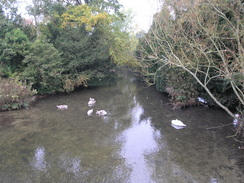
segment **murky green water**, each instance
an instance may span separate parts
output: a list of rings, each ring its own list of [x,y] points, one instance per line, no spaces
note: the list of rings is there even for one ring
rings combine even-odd
[[[81,90],[68,95],[61,95],[44,98],[39,100],[30,109],[0,113],[0,183],[52,183],[164,183],[243,183],[243,167],[239,161],[240,153],[231,140],[224,137],[233,132],[228,127],[215,130],[206,130],[207,127],[216,126],[231,122],[230,117],[221,111],[203,107],[189,108],[182,110],[172,110],[167,97],[151,88],[146,87],[131,77],[126,77],[114,86]],[[172,119],[181,119],[188,127],[178,130],[172,127],[170,123]],[[92,116],[87,116],[87,111],[92,108],[96,111],[102,109],[108,112],[108,116],[98,116],[94,112]],[[69,106],[68,110],[57,110],[56,105],[65,103]],[[95,106],[90,107],[86,104],[91,96],[97,101]]]

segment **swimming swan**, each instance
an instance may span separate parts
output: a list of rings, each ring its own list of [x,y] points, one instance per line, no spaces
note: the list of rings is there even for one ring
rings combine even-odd
[[[90,116],[92,115],[93,111],[93,109],[91,109],[87,111],[87,115]]]
[[[62,110],[63,109],[68,109],[68,106],[66,105],[56,105],[57,108]]]
[[[97,101],[93,98],[89,98],[88,106],[94,106],[96,102]]]
[[[171,123],[172,125],[180,127],[185,127],[186,125],[182,122],[180,120],[176,119],[177,120],[172,120]]]
[[[102,116],[107,115],[107,112],[104,110],[95,111],[97,112],[95,113]]]

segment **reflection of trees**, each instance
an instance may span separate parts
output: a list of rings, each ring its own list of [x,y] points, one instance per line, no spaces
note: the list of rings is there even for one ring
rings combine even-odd
[[[106,88],[106,91],[103,92],[106,93],[106,97],[104,97],[99,101],[102,103],[103,107],[105,106],[109,112],[109,116],[112,123],[114,123],[114,127],[116,128],[115,134],[116,132],[116,134],[123,131],[129,127],[131,122],[130,121],[130,115],[129,113],[134,105],[134,99],[133,99],[137,92],[137,86],[134,82],[134,79],[129,76],[126,73],[123,78],[120,79],[117,83],[116,87]],[[106,100],[108,101],[103,101]]]
[[[24,130],[26,133],[14,134],[5,145],[5,149],[1,148],[0,156],[10,160],[1,161],[1,171],[0,175],[4,174],[11,178],[10,174],[19,175],[14,182],[24,182],[28,181],[35,182],[43,181],[50,182],[78,182],[81,180],[85,182],[103,182],[107,180],[114,182],[122,182],[128,174],[127,169],[124,165],[123,160],[118,153],[120,146],[116,138],[122,131],[130,125],[127,121],[127,108],[133,100],[128,97],[136,88],[128,85],[128,91],[115,92],[123,88],[112,88],[112,93],[114,89],[114,95],[108,97],[108,92],[101,88],[96,95],[99,102],[95,107],[99,107],[103,106],[107,107],[110,114],[107,119],[96,116],[88,117],[83,115],[79,110],[85,108],[75,108],[75,106],[81,106],[82,101],[74,100],[66,96],[54,98],[47,99],[34,108],[27,111],[18,112],[17,117],[21,119],[19,123],[19,128]],[[65,111],[58,111],[52,106],[65,100],[69,106],[69,110]],[[29,121],[34,121],[29,124],[23,125],[27,117]],[[16,138],[16,147],[12,147],[13,138]],[[19,159],[23,154],[25,161]],[[9,157],[4,153],[11,152]],[[22,144],[18,139],[24,139]],[[117,117],[123,113],[122,118]],[[117,130],[114,129],[117,122]],[[123,109],[118,111],[121,106]],[[20,151],[26,151],[24,154]],[[35,130],[32,134],[31,130]],[[32,175],[28,177],[24,175]],[[6,172],[7,169],[10,173]],[[112,106],[118,106],[117,108]]]
[[[186,116],[190,111],[174,112],[166,105],[158,99],[157,93],[149,88],[139,87],[129,79],[120,81],[128,86],[123,89],[123,84],[119,83],[116,88],[108,87],[99,89],[92,94],[98,101],[94,107],[107,109],[110,114],[105,118],[97,116],[86,117],[87,108],[87,99],[83,107],[81,98],[88,99],[91,94],[85,96],[64,96],[57,98],[46,99],[34,108],[15,113],[18,123],[18,128],[11,127],[8,131],[2,130],[0,134],[0,178],[1,182],[82,182],[127,182],[135,180],[142,175],[152,182],[209,182],[211,178],[226,177],[227,170],[230,166],[224,153],[229,152],[227,149],[221,148],[211,140],[215,133],[209,131],[207,142],[205,132],[201,129],[187,128],[179,132],[174,129],[167,123],[177,115],[189,120],[187,122],[201,123],[206,124],[208,120],[218,120],[220,116],[215,113],[204,121],[198,120],[205,117],[200,112],[195,116]],[[62,101],[68,101],[69,110],[63,111],[56,111],[54,104]],[[232,175],[238,177],[238,173],[231,171]],[[219,140],[216,135],[215,140]],[[232,163],[232,167],[237,168]]]
[[[144,111],[141,117],[141,121],[150,117],[150,124],[154,130],[154,134],[158,131],[160,135],[159,139],[155,134],[155,140],[159,147],[159,151],[146,156],[148,167],[153,170],[153,175],[152,177],[155,182],[214,182],[223,181],[224,176],[230,182],[232,182],[231,178],[238,182],[242,179],[237,178],[242,176],[239,172],[232,172],[233,176],[227,178],[225,174],[227,170],[234,167],[238,170],[237,166],[230,165],[226,152],[231,153],[225,146],[218,146],[221,144],[226,144],[225,140],[222,138],[223,134],[220,134],[214,131],[205,131],[206,127],[213,125],[213,121],[218,122],[223,122],[228,120],[227,115],[222,112],[211,109],[201,108],[189,108],[182,110],[172,110],[170,105],[168,105],[168,99],[151,87],[138,90],[136,97],[138,103],[143,107]],[[182,119],[182,121],[186,121],[188,124],[187,128],[182,130],[176,130],[170,126],[170,121],[177,118]],[[235,161],[234,158],[230,161]]]

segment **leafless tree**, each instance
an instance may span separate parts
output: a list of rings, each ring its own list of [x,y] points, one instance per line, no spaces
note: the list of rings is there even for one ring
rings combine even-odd
[[[167,66],[178,67],[192,75],[195,79],[205,90],[214,101],[218,105],[234,118],[235,116],[233,112],[219,101],[210,89],[208,84],[215,79],[222,79],[229,83],[239,101],[242,111],[244,104],[244,53],[243,44],[244,32],[243,28],[244,22],[243,16],[244,12],[243,3],[239,0],[228,1],[226,0],[173,0],[169,1],[165,1],[161,11],[154,16],[153,24],[151,28],[144,38],[145,45],[141,47],[141,52],[140,59],[143,60],[147,59],[149,64],[144,67],[144,74],[152,75],[155,77],[160,68],[154,73],[148,73],[147,68],[156,63],[149,60],[158,60],[157,63],[161,63],[161,67]]]

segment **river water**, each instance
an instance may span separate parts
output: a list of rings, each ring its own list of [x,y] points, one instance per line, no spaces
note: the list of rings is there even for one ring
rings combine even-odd
[[[177,110],[172,110],[168,97],[151,87],[147,87],[132,76],[125,76],[114,85],[105,87],[84,89],[65,95],[57,95],[39,99],[30,109],[6,112],[0,113],[0,183],[118,183],[240,183],[244,181],[243,170],[243,164],[240,160],[241,153],[233,139],[225,137],[233,134],[231,127],[219,128],[212,130],[207,130],[206,128],[223,125],[231,122],[231,118],[221,110],[211,109],[202,106]],[[184,129],[176,129],[171,126],[172,119],[179,119],[187,125]],[[99,116],[94,113],[90,116],[86,115],[89,109],[108,111],[108,116]],[[97,102],[92,108],[87,105],[90,97],[95,98]],[[56,105],[63,104],[69,105],[67,110],[57,110]]]

